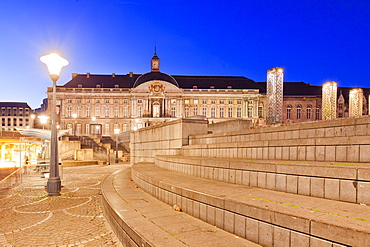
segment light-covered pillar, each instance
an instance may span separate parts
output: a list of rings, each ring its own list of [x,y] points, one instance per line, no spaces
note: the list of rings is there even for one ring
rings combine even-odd
[[[349,117],[357,117],[362,115],[363,107],[363,90],[360,88],[354,88],[356,89],[351,89],[349,93]]]
[[[336,118],[336,114],[337,94],[337,84],[335,81],[331,81],[323,84],[322,89],[322,119],[325,120],[329,120],[334,119]]]
[[[282,123],[282,117],[283,95],[283,87],[284,73],[283,68],[279,67],[275,67],[268,70],[267,73],[267,83],[266,87],[267,105],[266,123],[271,124]]]

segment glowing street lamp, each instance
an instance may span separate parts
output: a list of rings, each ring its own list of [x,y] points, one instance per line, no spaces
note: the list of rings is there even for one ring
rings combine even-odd
[[[49,118],[49,116],[41,115],[39,116],[38,117],[43,127],[44,130],[45,125],[47,122]]]
[[[114,133],[116,136],[116,154],[115,163],[118,163],[119,159],[118,158],[118,134],[120,133],[120,129],[116,128],[118,129],[114,129]]]
[[[40,58],[41,61],[47,65],[49,72],[50,77],[53,82],[52,103],[52,115],[51,138],[51,145],[50,168],[50,173],[47,184],[47,188],[48,196],[59,196],[61,189],[61,182],[59,174],[58,163],[58,146],[56,122],[56,82],[59,78],[60,71],[63,67],[68,65],[68,61],[59,55],[55,53],[50,53],[52,54],[45,55]]]

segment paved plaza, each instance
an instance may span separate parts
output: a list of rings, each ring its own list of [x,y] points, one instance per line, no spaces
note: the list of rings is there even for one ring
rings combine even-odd
[[[40,176],[25,176],[21,185],[5,193],[0,193],[0,246],[107,246],[122,246],[111,230],[103,215],[101,207],[101,182],[105,177],[113,172],[123,168],[128,167],[128,164],[118,164],[116,165],[104,165],[69,167],[63,168],[62,189],[62,195],[57,197],[48,197],[45,188],[47,179]]]

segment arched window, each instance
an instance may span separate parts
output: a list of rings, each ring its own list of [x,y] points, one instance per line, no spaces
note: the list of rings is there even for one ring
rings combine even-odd
[[[101,88],[101,86],[102,85],[98,84],[97,83],[96,88]]]
[[[296,117],[297,119],[301,119],[302,106],[300,105],[297,106]]]
[[[306,117],[307,119],[311,119],[312,117],[312,106],[310,105],[308,105],[306,111]]]
[[[286,111],[287,115],[286,116],[287,119],[291,119],[291,112],[292,106],[290,105],[288,105]]]

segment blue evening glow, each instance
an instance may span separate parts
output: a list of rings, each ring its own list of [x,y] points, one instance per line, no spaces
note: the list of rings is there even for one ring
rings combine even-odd
[[[161,62],[161,71],[171,75],[206,75],[244,76],[255,81],[266,81],[266,70],[277,66],[285,68],[285,81],[290,82],[302,81],[316,85],[332,80],[337,81],[339,87],[370,87],[370,4],[368,0],[284,0],[280,1],[268,0],[206,1],[120,0],[6,0],[0,2],[0,29],[2,33],[0,41],[0,101],[11,101],[26,102],[33,108],[39,107],[46,94],[46,89],[52,85],[45,65],[39,61],[40,56],[53,52],[57,52],[69,61],[69,65],[62,70],[58,85],[63,85],[71,79],[71,73],[111,74],[144,73],[150,71],[150,60],[153,55],[155,45]]]

